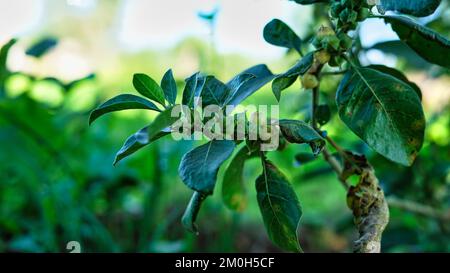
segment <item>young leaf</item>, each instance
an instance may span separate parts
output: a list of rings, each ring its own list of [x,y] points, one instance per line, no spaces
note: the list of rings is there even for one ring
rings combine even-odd
[[[256,183],[257,198],[259,206],[269,238],[279,247],[286,251],[301,252],[297,234],[297,230],[302,213],[299,201],[291,185],[283,174],[269,161],[262,159],[263,169],[263,173],[257,178]]]
[[[430,15],[437,9],[441,2],[441,0],[381,0],[379,5],[377,7],[382,9],[384,11],[394,11],[415,16],[421,17]]]
[[[261,64],[252,67],[240,73],[227,83],[228,87],[232,86],[238,77],[242,77],[242,75],[247,74],[251,74],[255,76],[254,78],[248,80],[240,86],[240,88],[231,95],[227,100],[227,105],[234,105],[234,106],[239,104],[249,96],[261,88],[266,84],[272,80],[275,77],[265,64]]]
[[[123,94],[115,97],[107,101],[94,110],[91,114],[89,120],[89,124],[91,124],[98,118],[105,114],[112,112],[125,110],[132,109],[145,109],[152,110],[160,112],[160,110],[151,102],[143,98],[134,95],[128,94]]]
[[[142,74],[134,74],[133,79],[133,84],[135,89],[142,95],[148,98],[161,104],[161,105],[165,105],[164,92],[160,86],[150,77],[148,75]]]
[[[160,138],[169,134],[170,134],[170,130],[168,129],[161,131],[150,139],[148,131],[148,125],[134,134],[127,139],[120,150],[117,153],[113,165],[115,165],[125,158],[129,156],[144,147]]]
[[[371,65],[366,67],[369,68],[374,69],[389,75],[393,76],[407,84],[414,90],[419,97],[420,101],[422,98],[422,93],[419,87],[413,82],[409,81],[407,77],[400,71],[383,65]]]
[[[212,194],[216,181],[218,171],[223,162],[231,155],[234,149],[235,145],[233,141],[225,140],[213,140],[199,147],[197,147],[184,155],[181,161],[179,169],[179,174],[183,182],[190,188],[196,191],[206,194]]]
[[[193,233],[199,234],[198,233],[197,225],[195,223],[198,214],[202,204],[206,197],[205,195],[199,192],[195,191],[192,196],[190,201],[182,217],[182,223],[184,227],[184,228]]]
[[[227,207],[233,210],[242,211],[246,208],[247,204],[246,190],[245,190],[243,173],[244,169],[245,161],[255,156],[255,154],[250,152],[247,146],[243,146],[234,157],[228,166],[224,174],[222,186],[222,197],[224,202]]]
[[[306,123],[302,121],[296,120],[288,120],[284,119],[279,121],[280,130],[287,141],[298,144],[307,143],[309,144],[314,154],[315,155],[319,154],[322,150],[325,144],[324,138],[315,131],[311,126]]]
[[[408,166],[412,164],[423,143],[425,124],[424,116],[419,97],[409,85],[390,75],[368,68],[353,67],[344,77],[337,91],[336,98],[340,117],[349,128],[372,148],[385,157],[395,162]]]
[[[278,75],[272,83],[272,90],[277,100],[279,101],[281,96],[282,91],[290,86],[295,82],[299,75],[304,75],[311,67],[313,63],[314,59],[314,53],[309,53],[302,58],[291,68],[286,72],[280,75]]]
[[[170,131],[169,128],[171,126],[181,117],[177,116],[172,116],[172,109],[176,106],[168,108],[159,114],[155,119],[148,127],[148,138],[151,139],[155,138],[157,135],[161,133],[161,131]]]
[[[298,51],[297,52],[301,53],[301,40],[289,26],[282,21],[278,19],[274,19],[266,25],[263,32],[264,39],[269,43],[273,45],[289,48],[292,48]]]
[[[177,94],[177,88],[175,80],[171,69],[169,69],[164,75],[161,82],[161,87],[163,90],[165,97],[166,100],[172,105],[174,105],[176,100]]]
[[[408,18],[399,16],[384,16],[385,21],[391,24],[393,30],[398,34],[399,38],[426,60],[432,63],[448,68],[450,68],[450,57],[450,41],[441,35],[426,27],[418,24]]]

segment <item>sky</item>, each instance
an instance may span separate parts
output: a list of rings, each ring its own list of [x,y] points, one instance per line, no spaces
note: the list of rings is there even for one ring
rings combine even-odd
[[[301,26],[311,15],[309,6],[300,6],[291,1],[281,0],[119,0],[120,7],[117,17],[119,23],[115,25],[112,31],[116,37],[117,45],[126,51],[137,51],[147,49],[159,49],[170,48],[185,37],[194,36],[208,39],[209,31],[208,25],[197,16],[199,11],[207,12],[219,7],[215,36],[215,43],[218,50],[223,53],[238,53],[257,58],[275,58],[281,56],[285,50],[267,44],[262,38],[262,31],[266,23],[275,17],[283,20],[293,27],[297,32],[301,32]],[[31,34],[38,31],[48,17],[52,0],[0,0],[0,42],[4,42],[12,37],[19,37]],[[362,37],[364,45],[370,45],[378,41],[395,39],[396,35],[381,21],[373,20],[363,25]],[[88,14],[98,6],[98,2],[108,0],[57,0],[62,1],[71,9],[81,14]]]

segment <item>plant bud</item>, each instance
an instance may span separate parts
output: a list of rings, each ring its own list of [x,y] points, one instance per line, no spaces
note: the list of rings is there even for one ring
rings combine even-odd
[[[322,41],[325,37],[332,36],[336,35],[335,34],[334,30],[332,28],[324,26],[321,26],[318,31],[316,37],[319,40],[317,41]]]
[[[315,60],[316,60],[321,64],[326,64],[330,60],[331,56],[329,52],[325,50],[321,50],[314,53],[314,55]]]
[[[305,74],[301,79],[302,84],[305,89],[312,89],[318,86],[319,85],[319,81],[318,81],[317,77],[311,74]]]

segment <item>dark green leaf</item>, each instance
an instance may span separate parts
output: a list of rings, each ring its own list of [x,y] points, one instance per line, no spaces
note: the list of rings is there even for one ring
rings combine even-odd
[[[161,131],[150,139],[148,131],[148,125],[134,134],[127,139],[121,149],[117,152],[116,157],[113,164],[115,165],[125,158],[158,139],[169,134],[170,134],[170,130],[166,129]]]
[[[209,105],[214,105],[223,106],[226,99],[230,92],[229,87],[217,79],[213,76],[207,76],[205,82],[201,91],[200,92],[199,96],[202,100],[202,107],[205,107]]]
[[[290,86],[295,82],[299,75],[304,75],[311,67],[313,63],[314,59],[314,53],[310,52],[302,58],[292,67],[286,72],[276,77],[272,84],[272,90],[275,96],[278,101],[280,100],[281,92]]]
[[[44,38],[29,48],[26,52],[27,55],[32,56],[38,58],[42,57],[44,55],[54,48],[58,43],[58,40],[54,38]]]
[[[264,63],[250,68],[242,72],[236,76],[229,82],[227,84],[228,87],[232,86],[236,81],[238,77],[241,77],[246,74],[251,74],[255,76],[255,78],[250,79],[244,82],[237,91],[234,92],[227,100],[227,104],[235,106],[239,104],[249,96],[261,88],[266,84],[272,80],[274,76]]]
[[[184,227],[185,228],[189,231],[198,234],[198,229],[196,224],[195,223],[198,214],[200,209],[203,202],[206,198],[206,195],[203,194],[199,192],[195,191],[192,196],[190,201],[182,217],[182,223]]]
[[[256,77],[255,75],[247,73],[243,73],[245,74],[240,74],[238,75],[229,82],[226,84],[230,91],[230,93],[228,94],[224,104],[227,105],[230,100],[235,96],[236,96],[242,86],[249,81],[255,79]]]
[[[213,140],[199,147],[197,147],[184,155],[181,161],[179,169],[179,173],[182,180],[188,187],[196,191],[206,194],[212,194],[216,181],[218,171],[221,165],[233,152],[235,145],[233,141],[223,140]]]
[[[263,173],[257,178],[256,183],[257,198],[260,209],[269,238],[279,247],[286,251],[301,252],[297,234],[297,230],[302,213],[299,201],[291,185],[283,174],[270,162],[263,159]]]
[[[133,78],[133,84],[135,89],[142,95],[146,97],[163,105],[165,104],[164,93],[162,89],[152,78],[147,75],[143,74],[135,74]]]
[[[192,108],[194,107],[194,103],[195,97],[198,97],[202,90],[206,80],[206,77],[201,76],[199,72],[198,72],[186,79],[186,83],[185,88],[183,92],[182,104],[188,106]]]
[[[289,87],[293,84],[294,84],[297,79],[298,76],[288,77],[278,76],[280,77],[275,78],[272,83],[272,90],[278,102],[281,98],[281,92]]]
[[[301,54],[301,40],[289,26],[282,21],[278,19],[274,19],[266,25],[263,32],[264,39],[269,43],[273,45],[289,48],[294,48]]]
[[[376,151],[390,160],[408,166],[412,164],[423,143],[425,124],[424,116],[419,97],[409,85],[392,76],[373,69],[355,67],[346,74],[337,91],[336,100],[340,117],[350,129]]]
[[[105,114],[112,112],[133,109],[145,109],[152,110],[160,112],[160,110],[151,102],[143,98],[130,94],[123,94],[115,97],[107,101],[101,105],[91,113],[89,120],[89,124],[91,124],[98,118]]]
[[[374,69],[389,75],[393,76],[407,84],[414,90],[421,100],[422,98],[422,93],[419,87],[413,82],[409,81],[407,77],[400,71],[383,65],[371,65],[366,68],[369,68]]]
[[[437,9],[441,2],[441,0],[381,0],[380,5],[376,6],[383,11],[394,11],[415,16],[421,17],[430,15]]]
[[[148,127],[148,138],[151,139],[155,138],[157,135],[161,133],[161,131],[171,131],[167,128],[171,126],[181,117],[177,116],[172,116],[172,109],[178,106],[173,106],[175,107],[170,107],[165,110],[158,115],[155,119]]]
[[[288,120],[284,119],[279,121],[280,130],[287,141],[298,144],[307,143],[309,144],[312,150],[315,155],[319,154],[322,150],[325,144],[324,138],[315,131],[311,126],[306,123],[302,121],[296,120]]]
[[[409,18],[397,16],[384,16],[385,21],[392,25],[392,29],[398,34],[399,38],[426,60],[432,63],[440,65],[447,68],[450,68],[450,45],[450,41],[444,37],[430,29],[416,23]]]
[[[162,79],[161,83],[161,87],[163,90],[166,100],[172,105],[174,105],[176,100],[177,94],[177,88],[175,80],[171,69],[169,69],[165,74]]]
[[[246,208],[247,204],[247,199],[246,192],[244,184],[244,179],[243,174],[245,162],[248,159],[255,156],[255,154],[250,152],[247,146],[243,146],[234,157],[228,166],[224,174],[222,186],[222,194],[223,200],[226,206],[231,209],[238,211],[242,211]]]

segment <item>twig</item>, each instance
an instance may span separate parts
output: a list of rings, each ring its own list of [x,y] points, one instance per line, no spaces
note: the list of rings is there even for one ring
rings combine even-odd
[[[336,173],[338,177],[339,180],[346,190],[350,189],[349,188],[349,185],[347,181],[342,177],[342,167],[341,165],[336,159],[328,150],[326,147],[325,147],[322,152],[323,155],[325,160],[326,160]]]
[[[440,220],[444,222],[450,222],[450,210],[442,211],[434,208],[430,206],[421,204],[408,200],[403,200],[394,196],[390,196],[386,198],[390,206],[411,212],[424,216],[434,218]]]

